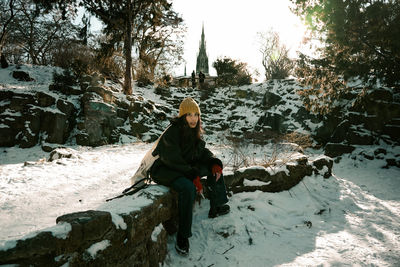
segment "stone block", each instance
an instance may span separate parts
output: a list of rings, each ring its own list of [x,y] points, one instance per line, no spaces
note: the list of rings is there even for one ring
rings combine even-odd
[[[327,143],[324,149],[325,151],[325,155],[326,155],[333,158],[336,157],[340,156],[347,153],[351,153],[356,148],[350,145],[339,143]]]

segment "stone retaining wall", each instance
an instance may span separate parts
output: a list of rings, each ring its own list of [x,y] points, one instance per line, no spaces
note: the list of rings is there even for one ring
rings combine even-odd
[[[103,210],[92,210],[68,214],[58,217],[56,221],[57,225],[29,235],[19,240],[6,243],[4,247],[0,247],[0,264],[15,264],[22,266],[157,266],[164,261],[167,253],[167,230],[171,235],[175,230],[170,220],[176,217],[176,197],[164,186],[153,185],[132,196],[128,196],[106,203],[98,208]]]

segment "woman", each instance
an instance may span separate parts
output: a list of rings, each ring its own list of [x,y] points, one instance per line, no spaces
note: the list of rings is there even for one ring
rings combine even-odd
[[[179,216],[178,225],[178,233],[175,247],[178,253],[186,256],[189,252],[189,242],[188,238],[192,235],[191,231],[193,208],[196,192],[202,194],[202,185],[200,181],[200,177],[207,176],[207,186],[209,190],[210,205],[209,218],[214,218],[220,215],[227,214],[230,209],[226,203],[228,202],[222,171],[223,166],[221,160],[215,157],[210,150],[205,147],[205,143],[202,138],[202,134],[200,114],[200,109],[197,103],[191,98],[185,98],[180,104],[178,117],[174,119],[170,126],[162,136],[153,154],[158,154],[160,157],[154,163],[150,171],[151,176],[155,182],[172,188],[178,192],[178,212]]]

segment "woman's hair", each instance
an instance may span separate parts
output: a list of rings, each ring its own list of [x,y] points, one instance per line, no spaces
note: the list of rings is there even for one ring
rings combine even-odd
[[[201,124],[201,119],[199,115],[199,119],[195,128],[191,128],[188,123],[186,119],[186,114],[182,116],[174,119],[181,125],[181,133],[183,138],[182,138],[181,142],[187,142],[192,143],[189,141],[197,141],[201,139],[203,134],[203,130]]]

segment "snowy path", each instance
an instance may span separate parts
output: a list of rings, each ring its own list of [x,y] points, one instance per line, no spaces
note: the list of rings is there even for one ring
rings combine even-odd
[[[120,194],[124,188],[130,186],[130,178],[138,166],[143,155],[150,146],[146,144],[137,145],[107,146],[93,149],[83,148],[78,152],[74,153],[75,157],[68,159],[60,159],[54,162],[37,162],[32,165],[24,166],[26,154],[12,159],[12,149],[7,153],[8,159],[16,163],[0,165],[1,180],[0,185],[0,208],[1,212],[0,221],[0,244],[6,240],[20,237],[32,231],[39,230],[55,224],[55,219],[61,215],[72,212],[93,209],[104,203],[104,199]],[[37,151],[30,156],[32,160],[40,158],[41,152]]]

